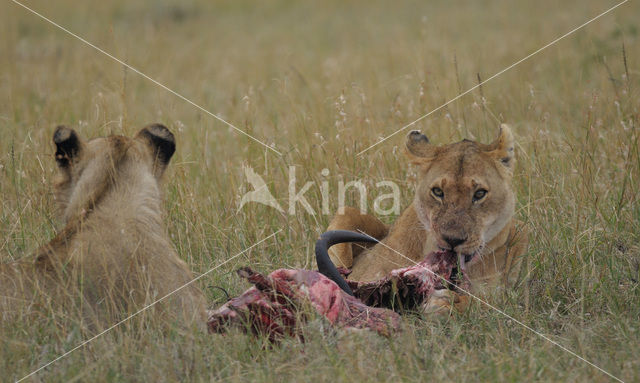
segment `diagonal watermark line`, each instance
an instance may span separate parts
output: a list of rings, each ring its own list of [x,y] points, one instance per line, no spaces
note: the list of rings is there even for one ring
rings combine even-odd
[[[30,377],[54,363],[65,357],[108,332],[129,320],[144,311],[193,283],[234,259],[280,233],[284,229],[281,229],[257,242],[223,262],[197,277],[162,297],[132,314],[96,335],[86,340],[58,357],[43,365],[27,375],[15,381],[15,383],[18,383]]]
[[[609,13],[620,6],[629,1],[630,0],[624,0],[596,16],[591,19],[545,45],[521,59],[472,87],[441,105],[415,120],[404,126],[398,130],[386,136],[358,153],[357,156],[361,155],[365,152],[378,145],[390,138],[419,122],[436,112],[488,82],[506,72],[544,50],[586,26],[596,20]]]
[[[16,0],[10,0],[14,3],[22,7],[28,11],[53,25],[63,31],[79,40],[103,54],[164,89],[209,115],[233,129],[237,132],[264,146],[268,149],[282,156],[282,153],[260,140],[213,113],[191,100],[142,72],[129,64],[114,56],[97,46],[46,17]]]
[[[547,336],[511,316],[502,310],[494,306],[468,291],[450,282],[445,278],[437,274],[428,268],[424,267],[425,270],[455,288],[465,293],[485,305],[494,310],[528,330],[558,347],[564,351],[579,359],[602,372],[612,378],[621,383],[624,383],[624,381],[598,366],[564,346],[551,339]],[[357,231],[375,240],[379,244],[406,259],[416,266],[420,265],[410,258],[361,230]]]

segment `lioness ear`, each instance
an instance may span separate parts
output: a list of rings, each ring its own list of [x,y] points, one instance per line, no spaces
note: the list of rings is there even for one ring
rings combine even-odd
[[[510,171],[512,171],[515,164],[514,149],[514,140],[512,132],[510,128],[507,124],[501,124],[499,137],[494,142],[489,145],[487,145],[485,151],[498,161]]]
[[[176,148],[175,139],[174,135],[164,126],[160,124],[152,124],[138,131],[136,138],[143,138],[151,148],[154,158],[154,168],[160,170],[160,175],[170,160],[174,153]]]
[[[81,150],[83,145],[82,141],[74,130],[65,126],[58,126],[55,131],[53,136],[53,140],[56,147],[55,159],[59,167],[64,168],[68,167],[77,157]]]
[[[434,146],[430,144],[428,138],[423,134],[419,131],[415,130],[410,132],[407,136],[406,143],[406,154],[412,164],[422,164],[426,161],[432,158],[434,154]]]

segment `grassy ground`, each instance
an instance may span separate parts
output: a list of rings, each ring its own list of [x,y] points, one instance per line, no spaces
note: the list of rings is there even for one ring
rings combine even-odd
[[[247,287],[232,271],[248,263],[265,272],[279,267],[313,267],[312,244],[331,216],[309,214],[299,206],[294,216],[254,203],[237,210],[240,197],[248,189],[242,165],[252,166],[287,209],[289,165],[295,165],[299,190],[306,181],[317,182],[305,195],[315,211],[321,212],[321,182],[329,181],[331,211],[337,207],[337,181],[361,180],[370,187],[369,207],[376,196],[375,182],[392,179],[402,185],[403,207],[412,199],[412,178],[401,152],[403,133],[358,157],[357,152],[418,117],[611,6],[614,1],[448,1],[389,3],[380,1],[303,3],[284,1],[255,4],[243,1],[75,2],[30,1],[28,5],[279,150],[284,156],[276,155],[9,1],[0,6],[0,255],[3,261],[22,258],[54,235],[57,222],[50,187],[54,166],[51,138],[54,125],[66,123],[88,137],[116,133],[132,133],[150,121],[163,122],[176,133],[179,148],[166,177],[167,226],[177,250],[196,272],[203,272],[278,229],[285,228],[276,238],[213,272],[201,286],[222,285],[236,295]],[[506,294],[491,297],[491,303],[627,382],[640,381],[640,203],[639,199],[640,47],[637,19],[639,3],[632,1],[417,124],[437,144],[465,138],[492,140],[501,120],[511,124],[517,139],[518,168],[515,183],[519,201],[517,216],[530,224],[529,281]],[[292,340],[273,348],[242,334],[223,336],[142,331],[132,324],[114,330],[35,375],[34,381],[351,381],[432,380],[475,381],[612,381],[609,377],[477,302],[465,313],[446,318],[407,318],[407,330],[395,338],[323,332],[319,319],[309,325],[305,344]],[[34,323],[4,322],[0,325],[0,380],[16,380],[92,335],[75,327],[73,319],[52,323],[44,319]],[[207,289],[212,304],[222,298]]]

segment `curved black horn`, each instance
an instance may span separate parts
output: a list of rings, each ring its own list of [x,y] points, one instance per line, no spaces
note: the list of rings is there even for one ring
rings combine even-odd
[[[348,294],[354,296],[352,291],[331,260],[328,253],[328,249],[333,245],[346,242],[365,242],[376,243],[379,241],[368,235],[355,232],[343,230],[336,230],[323,233],[317,241],[315,246],[316,260],[319,272],[333,281],[344,291]]]

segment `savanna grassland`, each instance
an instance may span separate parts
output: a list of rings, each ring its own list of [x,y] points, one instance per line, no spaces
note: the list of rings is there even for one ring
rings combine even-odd
[[[322,213],[321,183],[330,185],[329,211],[337,209],[337,182],[359,180],[368,186],[368,208],[379,193],[374,184],[385,179],[401,184],[403,208],[413,197],[413,173],[402,154],[403,132],[358,156],[358,152],[612,6],[615,1],[433,1],[429,2],[335,1],[313,2],[183,1],[34,1],[27,5],[278,150],[276,154],[8,0],[0,4],[0,257],[3,262],[28,258],[33,250],[53,237],[60,225],[50,186],[55,168],[52,132],[57,124],[68,124],[86,137],[133,133],[151,121],[166,124],[175,134],[179,146],[165,177],[166,227],[177,251],[196,273],[203,273],[281,228],[277,236],[216,270],[199,281],[213,307],[225,300],[216,285],[238,294],[248,287],[233,271],[248,264],[263,272],[282,267],[314,268],[313,244],[331,217]],[[516,136],[518,161],[514,184],[518,197],[517,217],[529,224],[530,244],[525,260],[527,280],[510,291],[487,297],[492,304],[628,383],[640,380],[640,143],[640,4],[633,0],[414,125],[438,144],[468,138],[489,142],[496,136],[500,121],[510,123]],[[156,329],[149,323],[163,318],[136,319],[112,330],[31,377],[35,381],[330,381],[614,381],[603,373],[476,301],[467,312],[446,317],[407,316],[405,332],[393,338],[325,331],[321,319],[314,319],[305,330],[305,342],[290,339],[275,347],[240,333],[223,336]],[[78,324],[73,313],[56,312],[56,306],[43,308],[41,315],[0,323],[0,381],[14,381],[96,334]],[[244,174],[245,165],[255,169],[284,208],[284,212],[254,202],[238,208],[243,193],[252,190]],[[305,195],[316,214],[311,216],[300,204],[292,215],[288,211],[290,165],[296,167],[296,192],[308,181],[314,182]],[[351,191],[346,202],[356,204],[359,196]]]

